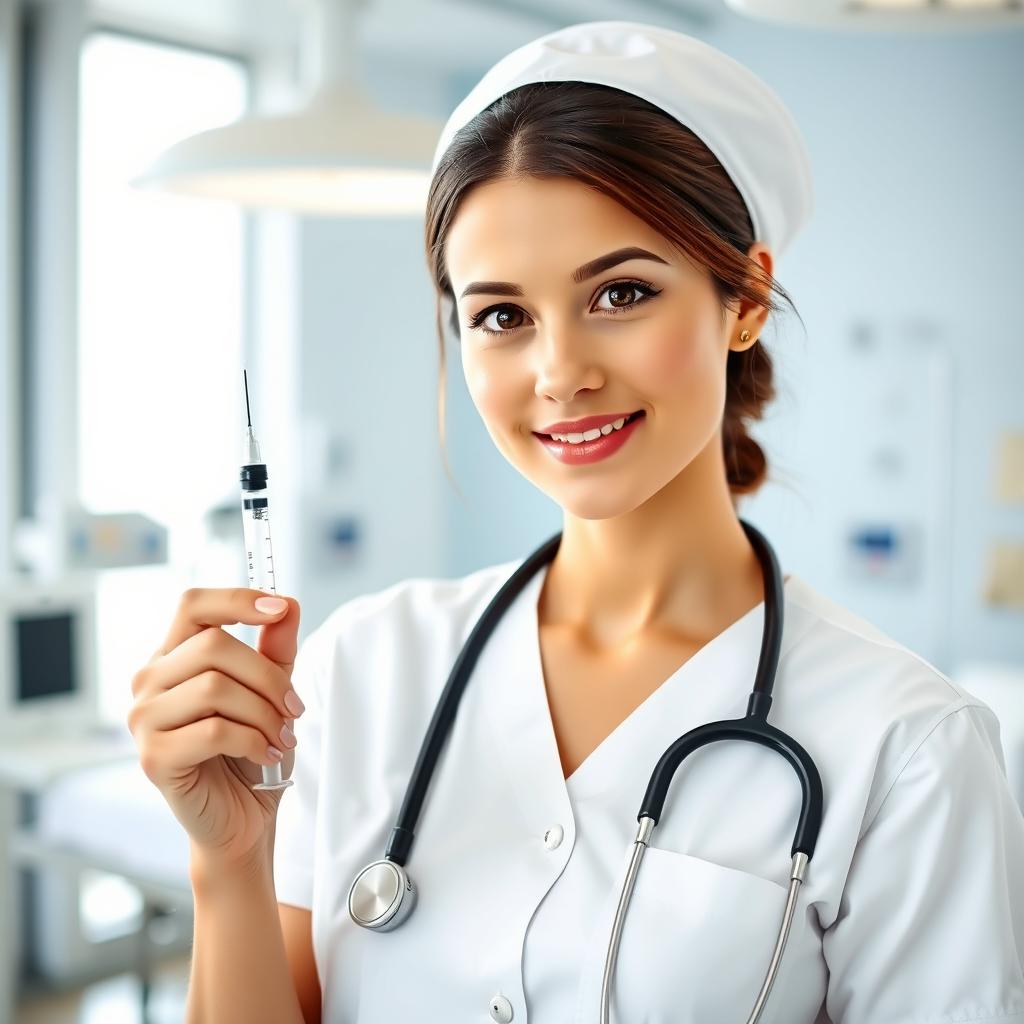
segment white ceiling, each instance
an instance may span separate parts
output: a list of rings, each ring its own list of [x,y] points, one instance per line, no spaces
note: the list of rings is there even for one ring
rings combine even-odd
[[[442,68],[449,72],[486,66],[511,49],[537,35],[577,21],[608,19],[646,19],[671,27],[692,30],[708,26],[726,13],[721,0],[631,0],[625,6],[621,0],[386,0],[366,0],[360,5],[359,30],[363,59],[378,57]],[[309,0],[88,0],[89,14],[99,22],[147,34],[162,35],[213,48],[255,54],[284,50],[297,45],[302,14]]]
[[[294,41],[298,18],[298,5],[290,0],[85,0],[91,18],[97,22],[147,34],[165,36],[215,48],[250,54],[275,45],[287,45]]]

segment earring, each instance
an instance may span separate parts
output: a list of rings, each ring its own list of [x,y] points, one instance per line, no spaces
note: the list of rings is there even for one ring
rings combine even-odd
[[[739,340],[741,343],[745,343],[749,340],[750,336],[749,330],[743,330],[740,335]]]

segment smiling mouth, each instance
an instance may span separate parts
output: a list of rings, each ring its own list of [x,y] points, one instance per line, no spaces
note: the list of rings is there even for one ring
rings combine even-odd
[[[645,415],[644,410],[639,410],[625,417],[622,427],[617,429],[623,429],[635,420]],[[555,440],[554,435],[534,431],[535,436],[546,439]],[[602,433],[603,437],[608,435],[617,432],[613,429],[606,434]],[[567,431],[562,436],[574,433],[576,432]],[[583,444],[589,442],[579,442]],[[582,431],[578,433],[586,433]]]

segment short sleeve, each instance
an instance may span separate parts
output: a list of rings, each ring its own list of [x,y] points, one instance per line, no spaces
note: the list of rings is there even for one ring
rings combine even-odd
[[[324,645],[324,625],[310,634],[298,647],[291,683],[305,706],[305,712],[292,723],[296,740],[294,765],[290,778],[294,784],[281,793],[276,820],[273,865],[277,901],[308,909],[313,907],[313,862],[323,715],[323,693],[324,677],[329,670]]]
[[[905,763],[855,849],[836,920],[825,932],[821,943],[830,974],[825,1009],[836,1024],[946,1024],[977,1021],[1024,1022],[1024,818],[1008,786],[996,717],[986,705],[961,703],[940,719]]]

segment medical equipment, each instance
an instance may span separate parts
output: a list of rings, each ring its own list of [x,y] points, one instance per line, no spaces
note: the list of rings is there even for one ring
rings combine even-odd
[[[811,757],[796,741],[767,722],[783,632],[783,583],[773,547],[756,528],[740,520],[761,564],[764,580],[764,627],[754,685],[744,718],[707,723],[687,732],[667,749],[655,767],[637,817],[639,827],[621,893],[609,942],[602,983],[601,1024],[608,1024],[612,981],[625,914],[644,852],[660,817],[673,774],[688,754],[712,742],[732,739],[756,742],[783,756],[797,774],[801,789],[801,809],[791,850],[790,884],[781,926],[766,975],[747,1024],[754,1024],[760,1018],[779,967],[796,906],[798,891],[815,849],[823,811],[823,792],[819,773]],[[365,866],[354,879],[348,894],[349,914],[358,925],[376,931],[392,931],[408,917],[416,903],[417,891],[405,869],[422,805],[442,749],[455,718],[459,702],[482,648],[507,608],[535,573],[554,558],[563,536],[559,532],[526,558],[496,594],[471,632],[452,669],[424,739],[383,859]]]
[[[36,580],[23,577],[15,586],[0,585],[0,742],[29,737],[44,739],[71,737],[91,727],[99,716],[99,696],[97,686],[96,613],[96,581],[93,577],[70,574],[59,580]]]
[[[267,483],[268,477],[266,464],[262,461],[259,446],[252,430],[246,371],[243,370],[246,402],[247,427],[240,478],[242,498],[243,526],[250,588],[263,590],[269,594],[276,594],[274,566],[272,554]],[[251,786],[255,790],[282,790],[294,784],[291,779],[283,780],[281,763],[262,767],[262,782]]]

